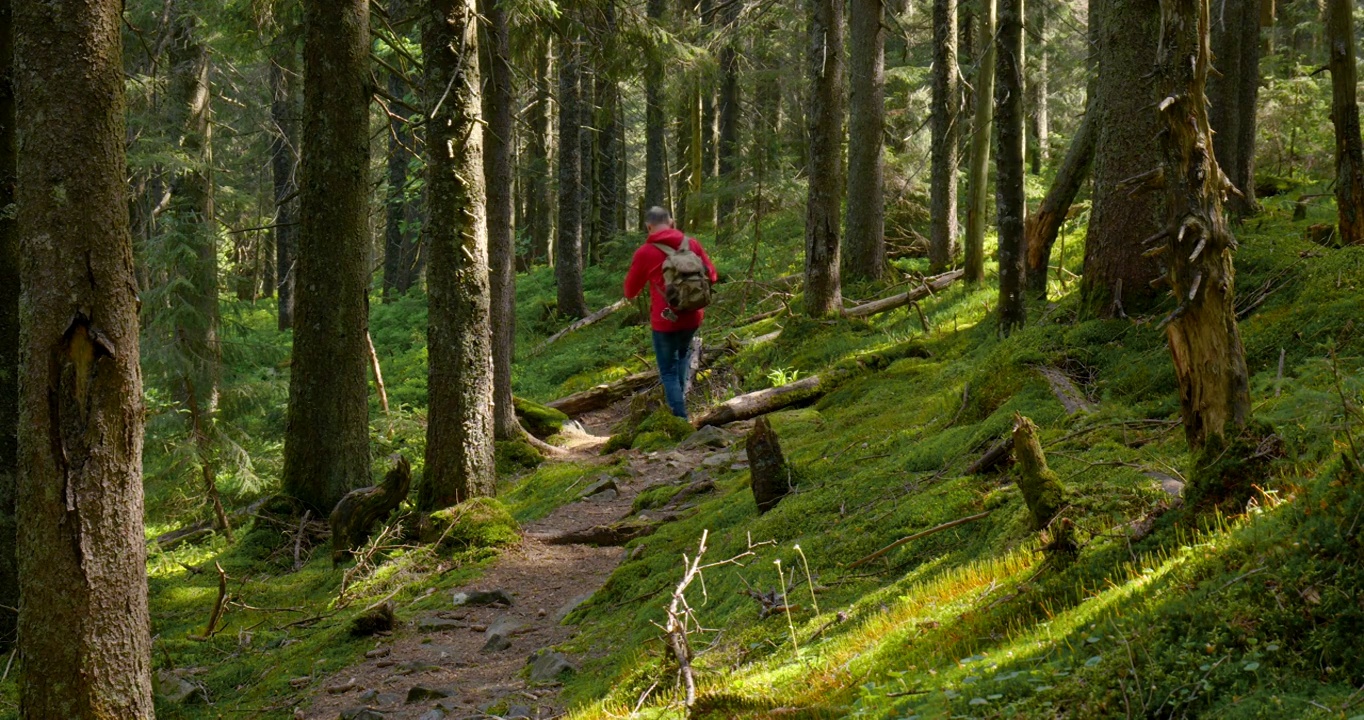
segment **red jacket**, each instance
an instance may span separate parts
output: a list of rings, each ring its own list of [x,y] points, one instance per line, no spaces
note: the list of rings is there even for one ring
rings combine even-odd
[[[669,321],[662,314],[668,306],[663,294],[664,285],[662,267],[667,256],[665,252],[654,245],[661,242],[677,250],[685,238],[691,241],[691,250],[700,256],[713,283],[718,280],[718,273],[699,241],[686,237],[677,229],[665,229],[650,235],[644,243],[635,253],[624,283],[624,296],[630,300],[639,295],[647,283],[651,292],[651,325],[653,330],[663,332],[698,329],[701,325],[704,317],[704,310],[677,312],[677,320]]]

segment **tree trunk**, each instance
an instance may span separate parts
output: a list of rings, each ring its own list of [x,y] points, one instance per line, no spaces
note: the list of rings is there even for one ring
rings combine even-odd
[[[739,167],[741,151],[739,133],[740,114],[743,110],[740,104],[739,75],[739,48],[736,40],[730,39],[720,51],[720,78],[718,170],[720,181],[717,217],[717,235],[722,247],[727,247],[726,243],[737,231],[741,221],[735,216],[739,195]],[[724,13],[725,33],[732,34],[745,5],[744,0],[733,0],[728,2]]]
[[[846,238],[845,274],[858,279],[881,279],[885,264],[883,183],[884,165],[884,50],[885,38],[882,0],[852,0],[850,7],[850,38],[852,43],[850,56],[849,131]]]
[[[430,13],[422,33],[429,107],[435,108],[445,88],[450,88],[428,125],[428,246],[430,251],[428,347],[430,404],[424,476],[418,492],[418,507],[426,511],[452,506],[472,497],[495,495],[494,458],[493,385],[487,233],[483,176],[483,127],[480,116],[477,17],[474,0],[430,0]]]
[[[593,79],[598,69],[589,63],[600,58],[588,50],[585,34],[580,45],[579,92],[581,116],[579,122],[579,150],[580,174],[578,188],[582,229],[582,254],[580,265],[585,267],[596,264],[600,250],[600,235],[596,220],[596,184],[600,162],[597,153],[597,141],[600,133],[597,113],[598,103]]]
[[[20,259],[17,229],[12,214],[0,214],[0,604],[6,607],[0,609],[0,648],[8,648],[16,640],[17,614],[8,608],[19,608],[19,581],[16,551],[17,531],[15,511],[18,470],[17,440],[19,399],[19,343]],[[0,207],[9,207],[15,200],[16,151],[14,75],[14,39],[12,19],[12,0],[0,0]]]
[[[1364,150],[1361,146],[1361,131],[1357,99],[1355,51],[1352,11],[1352,3],[1348,0],[1328,0],[1328,39],[1333,89],[1332,119],[1335,127],[1336,147],[1336,194],[1340,242],[1347,245],[1364,245]]]
[[[932,144],[930,200],[931,226],[929,255],[931,272],[940,274],[952,264],[956,255],[957,214],[957,188],[956,175],[958,156],[958,117],[960,97],[957,61],[957,0],[933,0],[933,37],[934,49],[932,73]]]
[[[1218,167],[1211,140],[1205,91],[1211,61],[1209,0],[1169,0],[1162,4],[1162,52],[1158,57],[1159,117],[1164,128],[1160,144],[1163,151],[1163,176],[1168,214],[1163,233],[1166,243],[1157,249],[1169,267],[1166,276],[1179,306],[1167,319],[1166,333],[1179,384],[1184,428],[1191,449],[1221,452],[1248,422],[1250,411],[1247,367],[1235,315],[1233,252],[1236,243],[1227,228],[1221,201],[1231,186]]]
[[[583,292],[582,265],[583,222],[581,185],[582,177],[581,137],[583,113],[581,96],[582,52],[579,39],[570,31],[574,24],[565,19],[563,23],[564,32],[560,36],[559,110],[558,224],[554,263],[559,313],[567,317],[578,318],[585,316],[588,312]]]
[[[1034,0],[1026,10],[1029,16],[1028,27],[1037,49],[1033,56],[1033,71],[1028,81],[1028,91],[1031,106],[1028,118],[1030,141],[1027,146],[1032,175],[1040,175],[1045,164],[1049,161],[1050,148],[1049,93],[1049,54],[1047,32],[1047,21],[1050,10],[1043,0]]]
[[[665,167],[665,132],[666,122],[664,114],[664,73],[660,47],[649,47],[645,63],[646,115],[646,146],[644,208],[667,205],[667,187],[668,179]],[[667,10],[667,0],[647,0],[648,17],[654,24],[661,25]]]
[[[1158,275],[1156,265],[1142,256],[1142,243],[1163,225],[1164,205],[1159,193],[1135,193],[1122,183],[1160,165],[1157,118],[1150,111],[1150,99],[1156,95],[1150,73],[1151,59],[1157,51],[1160,12],[1157,0],[1109,0],[1091,7],[1091,33],[1099,57],[1093,109],[1097,130],[1093,175],[1093,207],[1085,248],[1082,295],[1087,314],[1106,317],[1149,308],[1158,294],[1150,284]]]
[[[839,0],[807,0],[808,16],[808,42],[807,69],[810,97],[808,108],[808,190],[805,241],[805,311],[810,317],[822,317],[841,313],[840,263],[841,195],[843,188],[843,136],[844,96],[843,3]]]
[[[274,52],[270,67],[270,78],[272,95],[271,112],[272,125],[271,162],[276,207],[273,230],[275,241],[277,284],[278,325],[281,330],[291,329],[293,322],[293,303],[296,273],[297,223],[297,202],[293,198],[297,191],[295,172],[297,148],[297,122],[295,80],[297,61],[297,48],[289,32],[281,31],[274,43]]]
[[[1095,114],[1091,105],[1081,123],[1047,194],[1035,213],[1029,216],[1026,223],[1027,268],[1026,281],[1028,289],[1033,295],[1042,299],[1046,298],[1051,251],[1071,206],[1089,174],[1093,161],[1096,130]]]
[[[606,69],[597,72],[595,93],[599,104],[598,113],[600,130],[597,139],[597,174],[595,207],[597,216],[594,265],[601,262],[601,245],[621,232],[617,220],[621,213],[619,205],[622,180],[620,169],[621,160],[619,86]],[[608,25],[612,34],[616,33],[613,18]]]
[[[411,231],[406,228],[408,172],[413,156],[413,136],[406,117],[390,117],[389,122],[383,284],[383,299],[388,302],[411,287],[411,268],[407,261],[412,257],[409,248]],[[404,78],[394,73],[388,72],[388,93],[394,97],[403,98],[407,93],[407,84]],[[401,18],[407,15],[407,0],[388,0],[388,13],[390,18]],[[402,111],[395,106],[389,109],[395,115]]]
[[[1214,12],[1211,31],[1214,57],[1218,71],[1210,76],[1207,90],[1210,102],[1210,120],[1214,133],[1214,147],[1219,164],[1240,195],[1234,193],[1228,197],[1226,210],[1235,216],[1244,217],[1259,211],[1255,201],[1253,165],[1259,79],[1260,35],[1260,8],[1257,2],[1228,3]]]
[[[486,68],[486,93],[483,98],[483,117],[487,123],[484,139],[484,166],[486,186],[487,228],[490,287],[490,312],[493,371],[493,418],[496,438],[506,440],[520,438],[521,430],[515,414],[512,391],[512,366],[515,336],[515,246],[513,230],[512,166],[515,90],[510,53],[510,25],[507,10],[499,0],[482,0],[481,14],[486,20],[485,43],[480,52],[481,69]]]
[[[79,3],[16,2],[14,11],[18,139],[17,226],[22,266],[18,517],[23,519],[17,550],[21,582],[20,647],[26,670],[19,675],[20,707],[28,720],[117,718],[132,720],[153,718],[141,461],[144,406],[139,360],[138,303],[126,193],[124,71],[121,45],[122,1],[102,0]]]
[[[1006,336],[1023,325],[1027,316],[1023,288],[1025,265],[1024,222],[1027,209],[1024,187],[1024,157],[1025,123],[1023,103],[1024,79],[1023,36],[1024,0],[1000,0],[996,66],[995,100],[998,123],[998,140],[996,177],[996,209],[998,229],[999,295],[999,333]]]
[[[369,40],[367,0],[304,0],[304,102],[300,196],[300,229],[296,276],[295,328],[283,473],[283,491],[325,516],[348,490],[369,485],[368,382],[367,348],[370,236],[368,220],[370,189],[368,179]]]
[[[973,285],[984,281],[984,240],[989,198],[989,160],[993,128],[995,66],[996,62],[995,27],[996,0],[982,0],[983,6],[979,14],[980,28],[978,34],[985,47],[980,59],[975,81],[975,112],[967,184],[968,190],[965,251],[966,280]]]
[[[760,515],[770,510],[792,491],[794,478],[792,470],[785,457],[778,438],[766,417],[759,417],[745,440],[746,456],[750,463],[751,489]]]
[[[526,189],[526,222],[531,244],[531,261],[552,263],[551,233],[552,229],[553,193],[549,178],[551,169],[550,150],[552,144],[551,131],[552,77],[551,44],[547,38],[539,38],[537,42],[534,102],[529,109],[528,166]]]

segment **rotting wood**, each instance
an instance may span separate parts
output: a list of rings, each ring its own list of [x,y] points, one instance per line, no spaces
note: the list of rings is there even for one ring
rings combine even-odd
[[[215,567],[219,577],[218,594],[211,612],[205,632],[201,635],[189,635],[190,640],[207,641],[212,639],[225,611],[227,598],[227,585],[228,577],[219,563],[215,562]]]
[[[630,301],[623,298],[616,302],[572,323],[566,327],[550,336],[535,349],[534,354],[538,354],[546,349],[550,345],[567,335],[592,325],[608,317],[618,311],[630,305]]]
[[[751,488],[760,515],[775,507],[792,489],[793,472],[782,451],[778,437],[765,417],[759,417],[747,437],[746,444],[746,453],[750,466]]]
[[[1059,512],[1063,504],[1063,489],[1056,474],[1049,469],[1039,440],[1036,425],[1028,418],[1016,413],[1013,434],[1014,455],[1020,470],[1019,487],[1033,518],[1036,530],[1046,528]]]
[[[370,332],[366,331],[366,341],[368,357],[376,387],[376,391],[382,410],[385,415],[389,414],[390,408],[380,365]]]
[[[847,317],[856,318],[868,317],[899,308],[929,297],[936,292],[940,292],[964,277],[965,270],[956,270],[924,279],[919,286],[905,293],[855,306],[844,311]]]
[[[183,544],[196,542],[212,535],[217,522],[216,518],[192,524],[163,534],[149,540],[148,545],[155,545],[163,551],[170,551]],[[268,497],[257,501],[246,508],[229,514],[231,521],[236,523],[257,513],[269,499]]]
[[[411,486],[411,468],[406,458],[396,453],[390,458],[393,465],[380,485],[351,491],[337,505],[329,517],[329,524],[332,530],[333,562],[339,563],[351,555],[351,551],[365,544],[375,522],[385,517],[407,497]]]
[[[1039,372],[1047,382],[1056,398],[1060,401],[1065,408],[1068,415],[1073,415],[1093,410],[1088,401],[1066,373],[1056,368],[1048,366],[1038,367]]]
[[[991,469],[1009,457],[1013,448],[1014,440],[1013,436],[1007,436],[997,441],[979,458],[968,466],[964,473],[966,475],[978,475]]]
[[[971,522],[984,518],[990,515],[992,511],[986,511],[977,514],[957,519],[900,539],[883,548],[848,565],[846,569],[854,569],[883,556],[892,550],[910,542],[925,537]]]

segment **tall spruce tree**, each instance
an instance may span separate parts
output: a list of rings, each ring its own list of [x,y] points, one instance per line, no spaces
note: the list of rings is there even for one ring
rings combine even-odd
[[[1024,83],[1023,46],[1024,0],[999,0],[999,23],[997,45],[995,95],[998,146],[997,151],[996,208],[998,229],[999,295],[999,332],[1006,336],[1023,325],[1026,318],[1026,305],[1024,295],[1024,219],[1027,210],[1024,183],[1024,166],[1025,122],[1023,100]]]
[[[560,56],[558,110],[558,221],[555,251],[555,275],[559,313],[570,318],[581,318],[588,314],[583,288],[582,272],[583,268],[584,213],[582,138],[585,102],[582,97],[583,51],[577,22],[566,12],[560,23]]]
[[[0,216],[0,607],[0,648],[9,647],[15,639],[19,590],[18,566],[15,547],[17,536],[15,509],[18,474],[17,440],[19,399],[19,330],[20,268],[18,236],[13,215],[3,212]],[[15,99],[13,80],[14,44],[12,0],[0,0],[0,207],[9,207],[14,202],[16,165]]]
[[[883,0],[853,0],[850,4],[850,32],[849,145],[847,183],[846,248],[843,258],[844,274],[858,279],[878,279],[882,276],[886,260],[883,189],[884,180],[885,84],[884,62],[885,30]]]
[[[968,166],[965,253],[965,279],[972,284],[984,282],[984,241],[989,199],[989,163],[995,103],[994,91],[996,56],[995,28],[996,24],[996,0],[982,0],[978,15],[979,28],[977,34],[982,47],[979,53],[979,63],[975,77],[974,117]]]
[[[1364,245],[1364,144],[1361,140],[1361,129],[1357,95],[1356,43],[1353,26],[1352,3],[1347,0],[1329,0],[1327,30],[1333,91],[1332,118],[1335,129],[1336,147],[1336,167],[1335,190],[1338,213],[1338,231],[1343,244]]]
[[[961,102],[957,61],[958,30],[957,19],[957,0],[934,0],[932,20],[933,32],[932,107],[931,114],[932,142],[930,202],[931,227],[929,248],[930,266],[933,272],[941,272],[951,265],[956,255],[957,212],[958,115]]]
[[[808,24],[808,54],[806,59],[810,98],[807,117],[808,137],[808,187],[805,241],[805,312],[811,317],[822,317],[842,312],[840,276],[840,233],[844,167],[842,146],[844,109],[843,4],[840,0],[807,0]]]
[[[14,2],[16,107],[18,148],[16,209],[22,268],[18,516],[22,518],[17,541],[22,598],[18,633],[25,666],[19,678],[20,704],[25,720],[153,719],[151,646],[142,491],[143,391],[140,368],[137,281],[134,271],[127,193],[124,76],[121,40],[123,2],[119,0],[93,0],[80,3]]]

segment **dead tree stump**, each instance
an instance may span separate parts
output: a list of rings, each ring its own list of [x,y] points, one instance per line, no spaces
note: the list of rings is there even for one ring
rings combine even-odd
[[[343,562],[353,550],[360,547],[367,541],[376,522],[388,516],[408,495],[411,484],[411,470],[409,462],[402,455],[396,454],[390,457],[393,466],[380,485],[354,490],[343,497],[330,515],[329,522],[332,530],[334,563]]]
[[[784,457],[777,437],[766,417],[759,417],[747,437],[746,452],[750,467],[751,485],[755,501],[760,513],[764,513],[776,506],[792,489],[792,471]]]
[[[1013,435],[1014,455],[1020,471],[1019,485],[1037,529],[1045,529],[1059,511],[1063,503],[1063,489],[1056,474],[1048,468],[1038,437],[1035,424],[1024,416],[1016,414]]]

